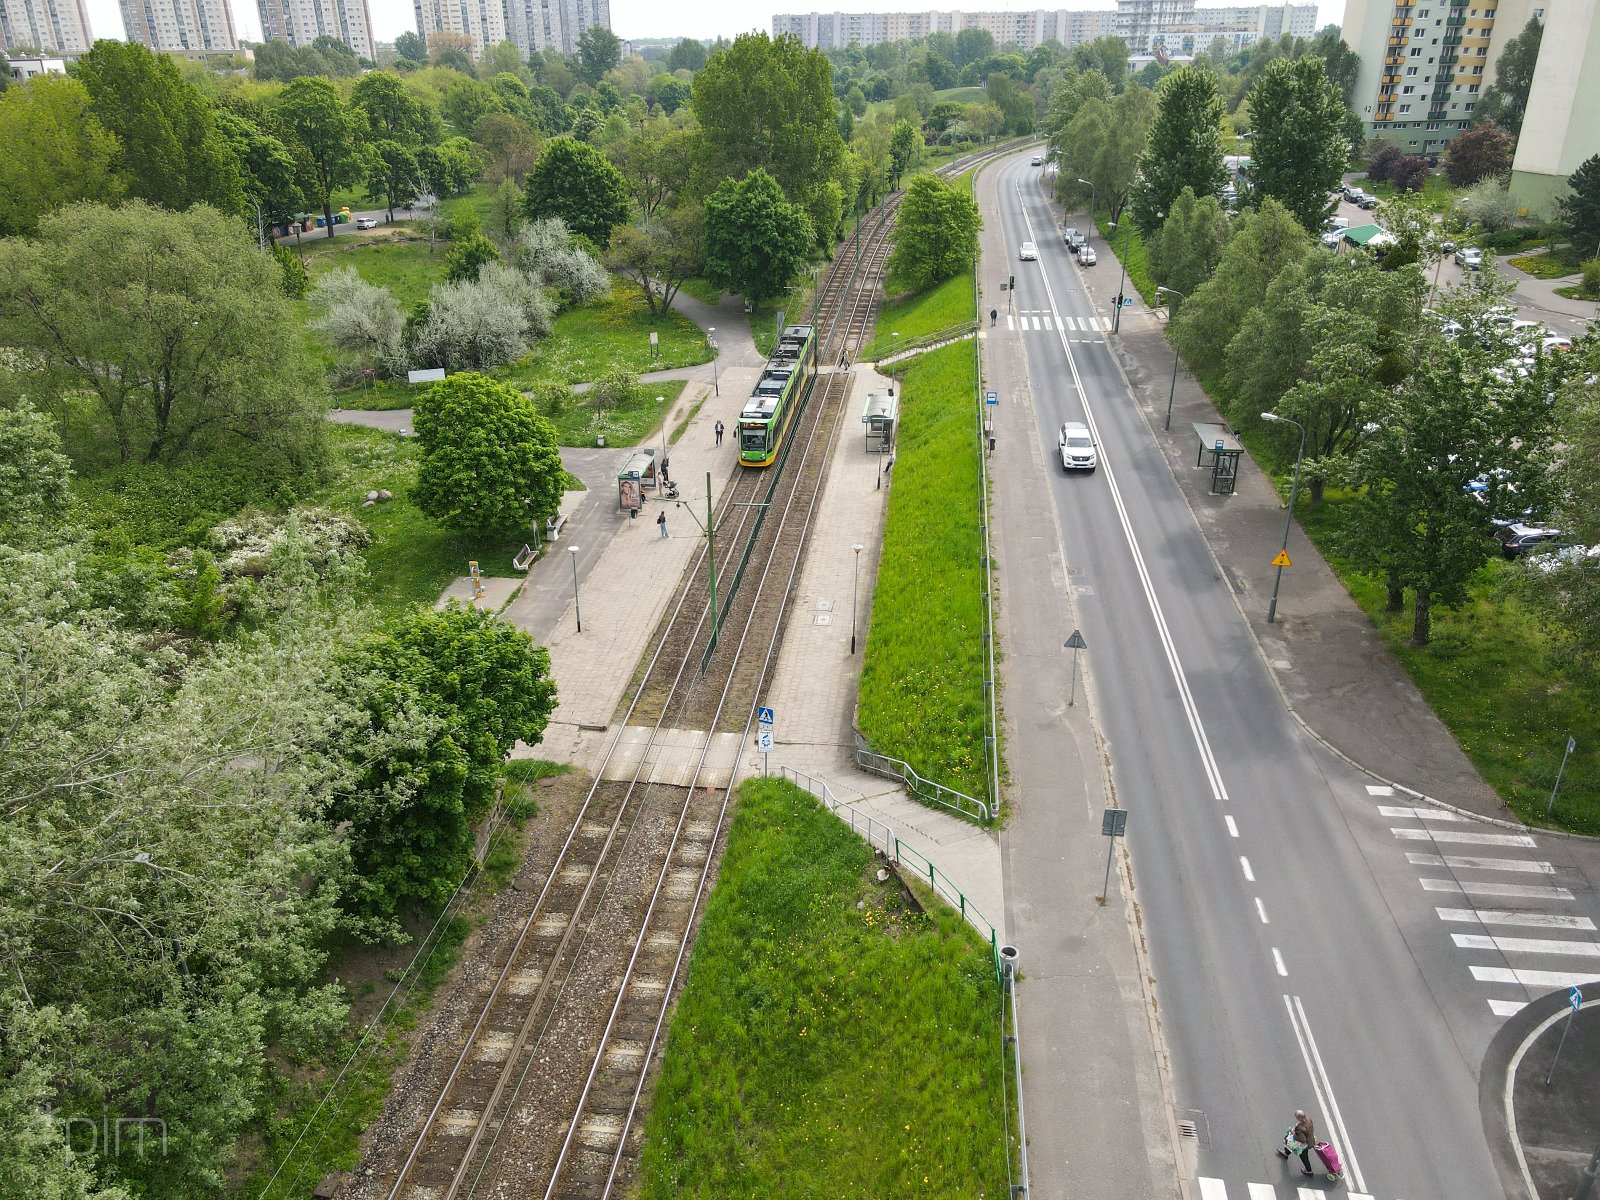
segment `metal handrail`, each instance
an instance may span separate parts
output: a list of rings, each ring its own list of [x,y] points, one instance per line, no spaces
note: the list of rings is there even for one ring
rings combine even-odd
[[[879,365],[898,360],[908,355],[971,336],[977,332],[980,323],[975,319],[903,341],[896,341],[882,347],[877,339],[868,349],[868,357],[873,351],[882,352],[874,361]]]
[[[918,798],[946,807],[964,816],[986,823],[992,819],[992,813],[989,805],[958,790],[924,778],[907,761],[873,751],[862,734],[856,730],[855,762],[862,769],[870,773],[902,783]]]

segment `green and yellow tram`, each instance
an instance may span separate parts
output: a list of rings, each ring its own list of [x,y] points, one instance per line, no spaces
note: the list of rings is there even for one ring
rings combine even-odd
[[[774,462],[815,371],[816,361],[816,328],[810,325],[794,325],[783,328],[776,348],[739,417],[738,432],[740,461],[746,467],[766,467]]]

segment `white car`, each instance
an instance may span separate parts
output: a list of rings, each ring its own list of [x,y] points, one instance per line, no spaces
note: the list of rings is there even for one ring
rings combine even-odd
[[[1026,241],[1022,243],[1019,256],[1022,261],[1030,261],[1037,260],[1038,256],[1037,248],[1034,242],[1030,241]]]
[[[1043,165],[1044,159],[1043,154],[1034,154],[1031,158],[1030,165],[1037,166]]]
[[[355,219],[355,227],[359,230],[368,230],[376,228],[378,223],[375,218],[362,216]]]
[[[1455,252],[1454,257],[1455,264],[1467,270],[1482,270],[1482,250],[1475,247],[1462,247]]]
[[[1078,261],[1081,266],[1091,266],[1096,264],[1097,260],[1097,256],[1095,251],[1092,247],[1084,246],[1078,253]]]
[[[1062,425],[1058,438],[1059,450],[1064,471],[1081,470],[1092,472],[1097,468],[1097,449],[1087,426],[1079,422],[1067,422]]]

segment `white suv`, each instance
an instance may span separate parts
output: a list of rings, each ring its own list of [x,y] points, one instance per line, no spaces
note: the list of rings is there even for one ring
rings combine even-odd
[[[1070,471],[1075,470],[1094,471],[1097,466],[1097,449],[1087,426],[1078,422],[1067,422],[1062,425],[1058,440],[1063,469]]]

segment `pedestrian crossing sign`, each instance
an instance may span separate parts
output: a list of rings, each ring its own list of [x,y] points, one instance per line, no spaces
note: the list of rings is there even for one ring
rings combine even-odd
[[[1292,565],[1290,558],[1286,550],[1280,550],[1272,560],[1270,565],[1281,568],[1288,567]]]
[[[775,713],[773,707],[762,706],[758,706],[757,711],[757,715],[758,723],[764,725],[771,725],[775,723]]]

